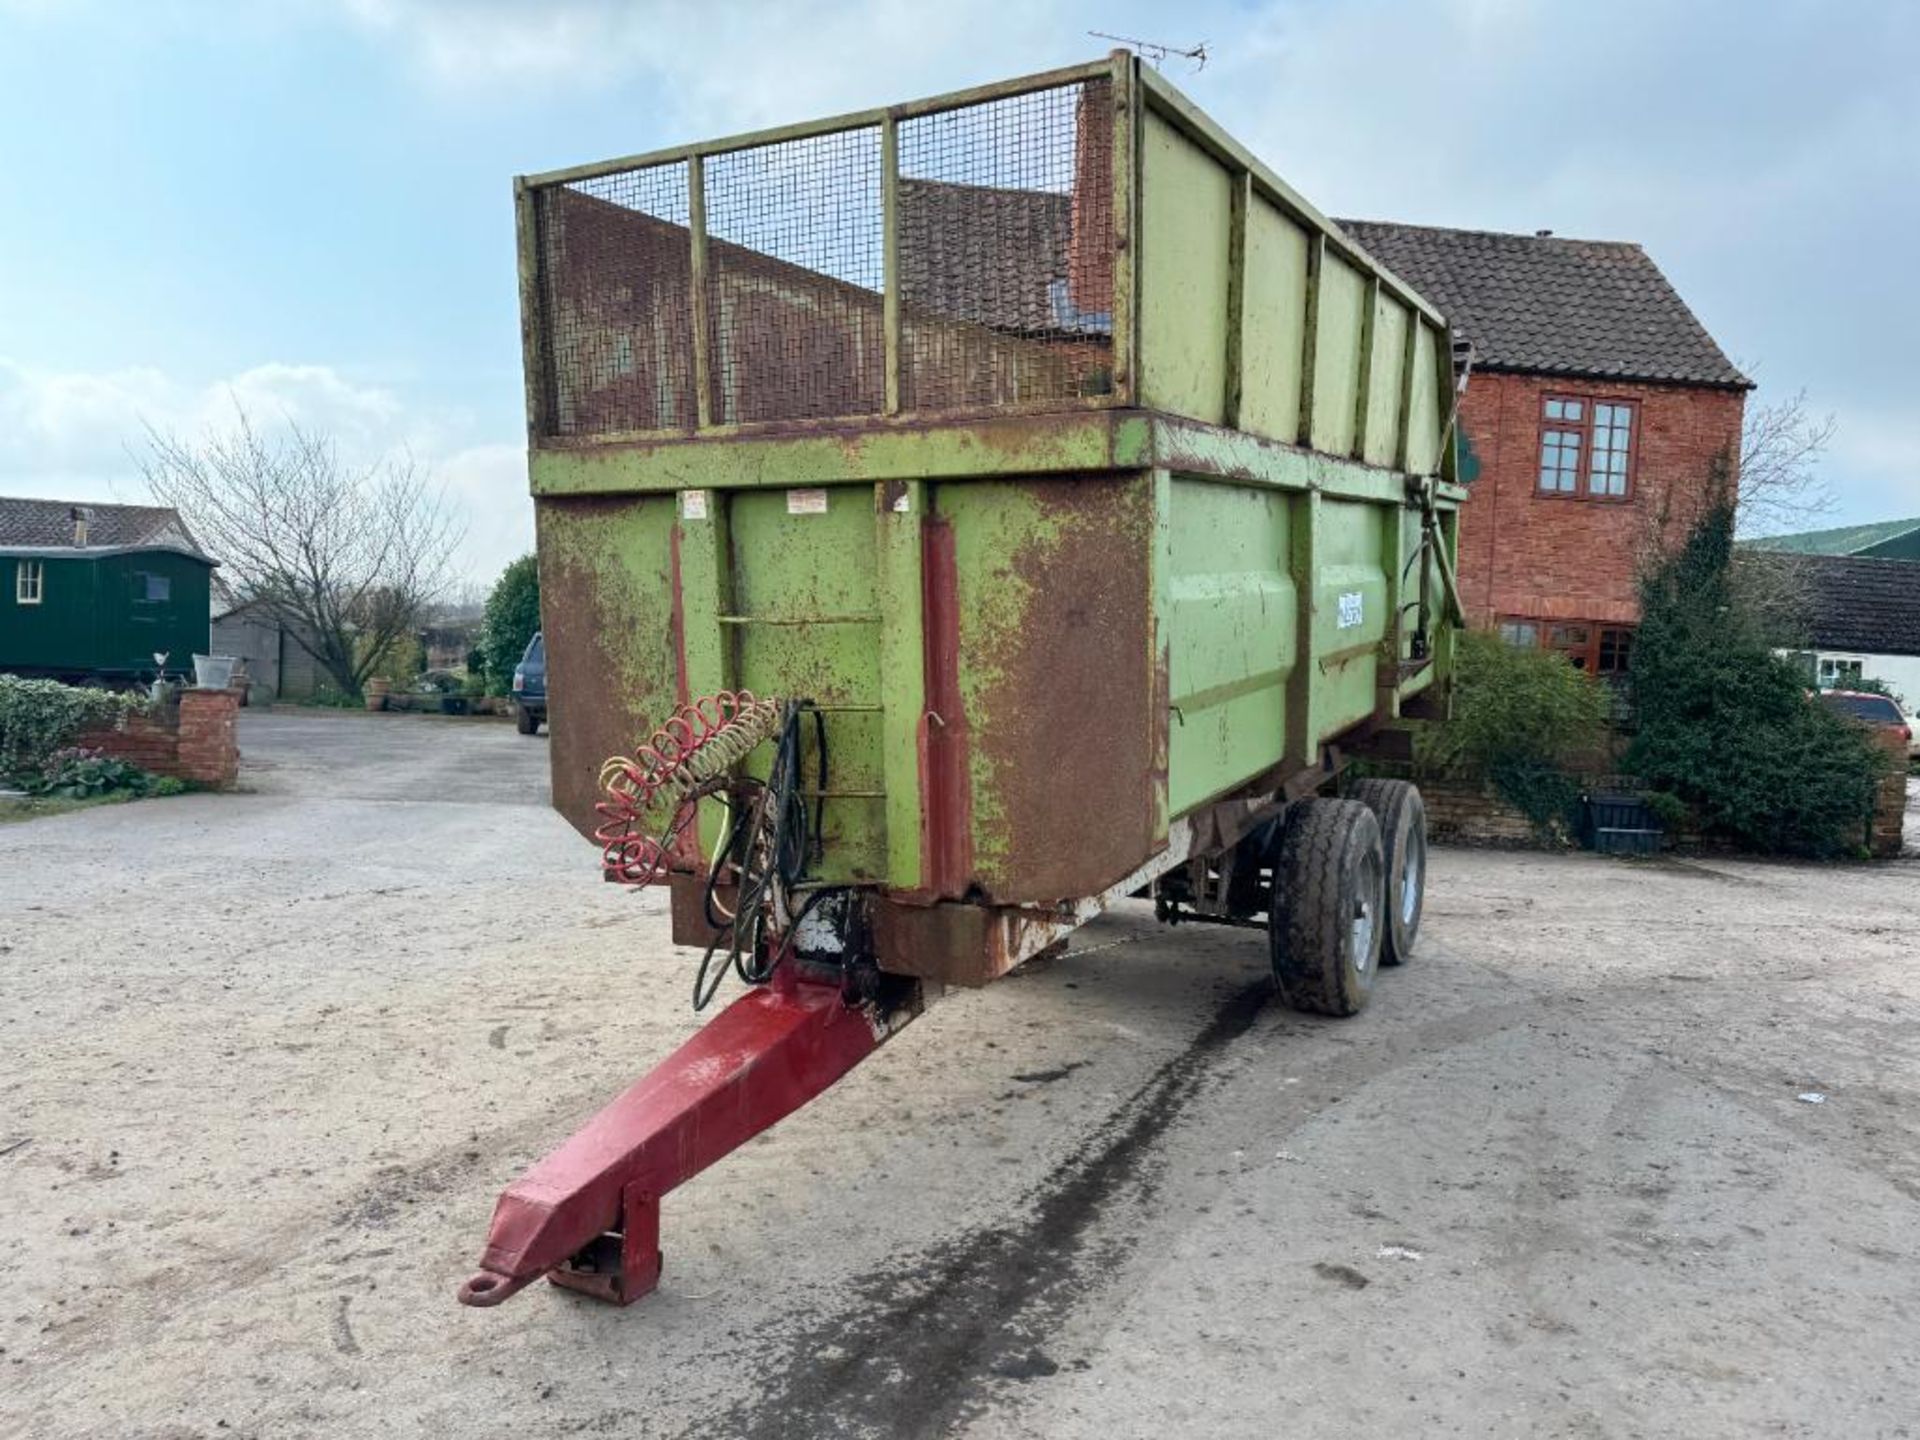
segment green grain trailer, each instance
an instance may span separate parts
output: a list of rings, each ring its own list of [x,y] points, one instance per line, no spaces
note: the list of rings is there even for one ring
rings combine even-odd
[[[659,852],[678,942],[709,946],[763,912],[740,969],[764,982],[502,1197],[482,1269],[461,1291],[468,1303],[493,1304],[541,1273],[608,1299],[636,1299],[658,1275],[657,1196],[827,1085],[918,1009],[928,984],[990,981],[1126,895],[1152,896],[1162,918],[1265,925],[1283,995],[1300,1008],[1351,1014],[1370,996],[1377,962],[1405,959],[1418,923],[1425,825],[1411,786],[1361,781],[1346,799],[1317,798],[1349,753],[1392,745],[1402,717],[1443,704],[1455,621],[1452,348],[1443,318],[1153,72],[1125,55],[937,99],[527,178],[517,186],[532,485],[537,507],[557,806],[606,841],[602,764],[691,698],[740,689],[789,701],[778,736],[707,787]],[[798,823],[771,867],[749,842],[762,803]]]

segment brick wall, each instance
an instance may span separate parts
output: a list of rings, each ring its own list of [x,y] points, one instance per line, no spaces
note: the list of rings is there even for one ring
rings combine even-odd
[[[1695,516],[1715,458],[1724,450],[1736,453],[1745,399],[1743,392],[1668,385],[1618,384],[1482,372],[1473,375],[1462,404],[1460,420],[1478,470],[1460,517],[1459,583],[1471,622],[1484,625],[1506,616],[1630,623],[1638,616],[1634,580],[1638,561],[1650,538],[1662,532],[1678,537]],[[1631,496],[1624,502],[1543,496],[1538,492],[1542,401],[1548,394],[1597,401],[1626,400],[1639,404],[1630,470]]]
[[[1417,782],[1426,810],[1430,838],[1441,842],[1546,847],[1548,842],[1543,841],[1525,815],[1499,797],[1489,786],[1476,782],[1428,778]]]
[[[100,750],[156,774],[167,775],[214,788],[229,788],[237,781],[239,756],[237,737],[238,692],[189,690],[181,692],[178,707],[156,716],[129,716],[119,728],[86,731],[74,741],[76,745]]]
[[[84,731],[74,742],[77,746],[99,750],[156,774],[176,774],[178,744],[177,717],[152,718],[137,715],[128,717],[118,729]]]
[[[1536,832],[1524,814],[1503,800],[1487,785],[1470,781],[1428,778],[1417,781],[1426,808],[1430,837],[1441,842],[1559,848]],[[1881,785],[1870,830],[1869,848],[1874,857],[1887,858],[1901,854],[1906,806],[1907,768],[1903,743],[1897,747],[1896,762]],[[1665,847],[1685,850],[1726,848],[1726,841],[1704,837],[1695,823],[1689,823],[1667,832]]]

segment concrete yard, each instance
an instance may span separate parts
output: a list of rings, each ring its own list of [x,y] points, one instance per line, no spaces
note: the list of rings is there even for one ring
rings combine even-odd
[[[691,1031],[691,955],[668,946],[663,898],[603,885],[591,849],[545,806],[547,744],[499,724],[408,717],[245,715],[246,794],[180,797],[0,827],[0,1435],[29,1437],[964,1436],[1907,1436],[1920,1430],[1920,866],[1648,862],[1451,850],[1435,854],[1423,951],[1355,1021],[1312,1021],[1267,1002],[1264,940],[1246,931],[1159,927],[1135,904],[1077,936],[1073,952],[982,991],[951,995],[828,1096],[667,1200],[663,1290],[624,1312],[537,1287],[491,1312],[456,1306],[499,1188]]]

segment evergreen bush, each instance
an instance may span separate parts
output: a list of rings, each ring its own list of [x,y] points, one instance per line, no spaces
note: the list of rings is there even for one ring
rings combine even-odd
[[[536,557],[530,554],[509,564],[490,593],[485,606],[478,647],[483,663],[488,693],[502,695],[509,693],[512,675],[534,633],[540,629],[540,589]]]
[[[1642,615],[1634,646],[1630,679],[1637,728],[1626,763],[1652,787],[1691,804],[1705,827],[1757,852],[1824,856],[1859,851],[1887,759],[1864,728],[1833,713],[1813,698],[1802,674],[1769,648],[1763,619],[1742,593],[1733,569],[1734,506],[1724,494],[1710,505],[1679,550],[1649,566],[1640,583]]]

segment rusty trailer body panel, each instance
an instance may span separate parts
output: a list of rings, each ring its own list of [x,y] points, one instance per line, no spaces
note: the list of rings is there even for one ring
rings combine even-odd
[[[1444,692],[1455,620],[1452,347],[1440,316],[1133,56],[936,99],[518,181],[531,461],[550,673],[555,805],[589,831],[598,765],[687,698],[729,689],[812,699],[826,716],[831,778],[811,793],[822,837],[814,879],[868,889],[882,967],[959,984],[986,981],[1158,873],[1234,836],[1226,819],[1321,782],[1340,741],[1395,724],[1419,696]],[[695,876],[720,836],[715,812],[682,857]],[[705,924],[677,888],[676,936],[692,943]]]

